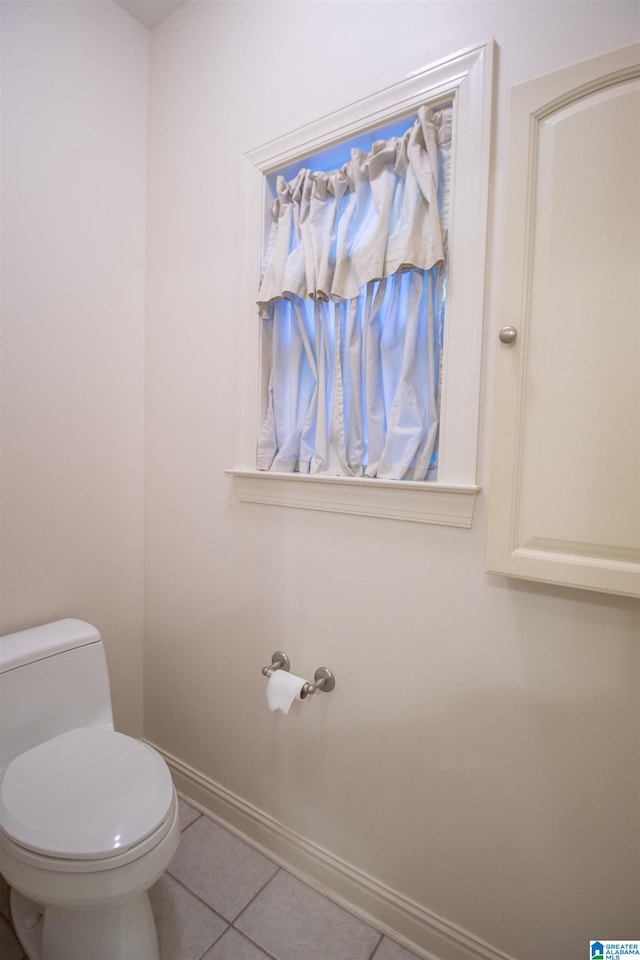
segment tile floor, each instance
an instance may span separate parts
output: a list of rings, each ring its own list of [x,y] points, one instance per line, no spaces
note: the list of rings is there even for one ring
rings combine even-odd
[[[413,954],[346,912],[280,868],[274,863],[181,800],[180,805],[182,835],[178,850],[166,873],[149,892],[158,930],[161,960],[417,960]],[[5,960],[24,960],[24,954],[9,923],[8,890],[0,877],[0,956]]]

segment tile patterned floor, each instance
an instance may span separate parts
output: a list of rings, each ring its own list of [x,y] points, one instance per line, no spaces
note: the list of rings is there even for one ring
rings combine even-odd
[[[182,835],[178,850],[166,873],[149,892],[158,930],[161,960],[416,960],[415,956],[371,927],[347,913],[181,800],[180,805]],[[24,960],[24,953],[15,937],[9,920],[8,889],[0,877],[0,956],[5,960]]]

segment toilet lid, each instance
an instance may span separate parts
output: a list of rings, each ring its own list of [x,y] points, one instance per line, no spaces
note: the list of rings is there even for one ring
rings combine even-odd
[[[139,741],[109,729],[82,728],[65,733],[18,756],[10,763],[0,784],[0,824],[4,832],[18,845],[45,855],[73,859],[100,859],[121,854],[156,830],[172,809],[174,791],[169,771],[164,761],[156,751]]]

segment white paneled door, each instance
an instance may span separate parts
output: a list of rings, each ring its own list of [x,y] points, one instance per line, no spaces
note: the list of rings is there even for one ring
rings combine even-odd
[[[640,91],[639,46],[633,45],[511,89],[509,162],[503,291],[497,339],[497,385],[488,552],[488,565],[491,572],[620,594],[637,595],[640,591]]]

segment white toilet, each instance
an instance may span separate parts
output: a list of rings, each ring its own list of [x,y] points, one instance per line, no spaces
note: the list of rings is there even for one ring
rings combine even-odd
[[[107,665],[100,633],[87,622],[69,619],[0,637],[0,871],[11,888],[11,911],[16,931],[29,960],[158,960],[157,937],[147,891],[166,869],[176,849],[179,837],[177,799],[169,771],[161,755],[142,742],[114,732]]]

